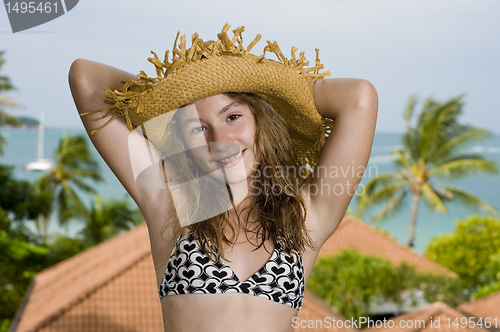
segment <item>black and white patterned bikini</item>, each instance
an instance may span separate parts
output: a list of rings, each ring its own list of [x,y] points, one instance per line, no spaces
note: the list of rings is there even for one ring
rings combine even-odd
[[[193,234],[189,235],[177,243],[171,254],[165,275],[159,289],[160,300],[163,296],[198,293],[211,294],[234,293],[244,293],[268,299],[297,309],[301,308],[304,292],[304,272],[302,258],[299,252],[295,251],[291,256],[276,248],[268,262],[245,282],[241,282],[228,265],[219,262],[213,263],[203,252]]]

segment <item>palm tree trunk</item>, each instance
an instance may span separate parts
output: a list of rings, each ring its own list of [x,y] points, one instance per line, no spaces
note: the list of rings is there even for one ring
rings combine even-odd
[[[414,248],[415,233],[417,221],[418,212],[418,208],[420,196],[420,193],[414,193],[413,195],[412,210],[412,218],[410,228],[409,236],[407,245],[411,248]]]
[[[48,224],[50,219],[49,220],[50,214],[50,212],[48,215],[44,216],[43,221],[43,229],[42,236],[43,242],[45,242],[47,237],[48,228]]]
[[[57,190],[58,184],[58,182],[56,182],[52,190],[52,199],[51,206],[52,206],[50,210],[44,218],[43,221],[43,231],[42,235],[43,241],[44,243],[46,240],[48,229],[48,225],[50,220],[50,216],[52,213],[54,202],[54,198]]]

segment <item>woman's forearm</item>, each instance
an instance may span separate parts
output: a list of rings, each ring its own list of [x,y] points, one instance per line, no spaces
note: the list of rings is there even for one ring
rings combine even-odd
[[[378,106],[378,101],[377,92],[370,82],[361,79],[343,78],[336,78],[334,79],[327,79],[315,82],[313,86],[313,91],[314,99],[318,112],[325,117],[335,119],[340,116],[344,112],[351,112],[360,109],[371,109],[376,110]]]
[[[76,105],[80,113],[89,112],[103,107],[104,96],[106,89],[117,89],[123,86],[122,79],[132,79],[137,80],[138,76],[132,74],[122,70],[100,63],[83,59],[76,59],[73,63],[70,69],[68,77],[71,90]]]

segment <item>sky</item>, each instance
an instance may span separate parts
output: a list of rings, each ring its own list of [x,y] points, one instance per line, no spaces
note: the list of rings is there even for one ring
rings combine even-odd
[[[253,48],[253,53],[261,55],[267,40],[277,41],[284,54],[289,58],[291,46],[296,46],[314,64],[315,48],[319,48],[321,61],[331,73],[331,77],[350,77],[366,79],[374,85],[379,95],[379,109],[376,132],[403,133],[406,127],[403,112],[409,96],[414,92],[422,103],[428,96],[442,102],[463,93],[465,106],[460,122],[500,133],[500,107],[497,101],[500,72],[500,0],[422,0],[418,1],[396,0],[372,0],[246,1],[178,1],[154,0],[130,1],[120,0],[81,0],[73,9],[55,20],[22,32],[12,33],[5,8],[0,8],[0,51],[4,50],[6,63],[0,74],[9,76],[18,90],[6,94],[23,104],[23,108],[7,109],[12,115],[36,117],[44,111],[46,124],[51,127],[66,128],[83,128],[73,102],[67,81],[68,70],[75,59],[84,58],[104,63],[137,74],[144,69],[148,75],[154,75],[154,67],[147,60],[153,50],[162,57],[166,49],[172,49],[177,30],[189,37],[197,31],[204,40],[214,39],[227,21],[234,28],[245,25],[244,44],[252,41],[256,34],[262,34],[262,40]]]

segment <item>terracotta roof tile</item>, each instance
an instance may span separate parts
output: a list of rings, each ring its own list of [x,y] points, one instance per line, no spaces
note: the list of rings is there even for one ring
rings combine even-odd
[[[332,323],[332,319],[345,321],[344,317],[334,311],[319,298],[306,289],[302,307],[298,314],[297,318],[294,322],[296,327],[293,332],[301,332],[312,331],[316,332],[339,331],[356,331],[358,329],[341,327],[342,328],[330,327],[324,324],[325,321],[327,325]],[[311,320],[316,328],[308,328],[306,327]],[[302,327],[300,327],[302,323]]]
[[[496,317],[498,323],[497,328],[500,332],[500,292],[496,292],[490,295],[471,302],[466,302],[460,305],[459,308],[462,311],[475,317],[484,319],[489,318],[493,321]]]
[[[109,332],[113,331],[128,332],[151,331],[163,332],[163,326],[160,301],[157,295],[156,281],[152,258],[149,256],[142,259],[88,296],[69,308],[43,328],[36,331],[43,332],[63,332],[67,331],[78,332]]]
[[[490,330],[479,327],[472,323],[467,323],[463,326],[453,324],[455,321],[460,324],[462,318],[468,322],[468,317],[459,311],[452,308],[441,302],[437,302],[430,305],[425,309],[399,316],[386,322],[385,328],[381,325],[383,327],[372,327],[362,330],[366,332],[375,331],[380,332],[384,331],[389,332],[401,331],[408,332],[480,332],[487,332]]]
[[[146,225],[143,224],[128,232],[115,237],[89,249],[39,273],[35,284],[16,331],[32,331],[61,315],[75,304],[86,298],[100,287],[128,269],[140,260],[151,256],[149,239]],[[156,284],[153,266],[151,262],[153,277],[152,281]]]
[[[413,266],[420,272],[428,272],[448,275],[453,278],[458,278],[455,273],[430,260],[425,257],[418,254],[406,246],[401,244],[364,223],[351,216],[346,216],[341,223],[339,227],[335,232],[325,243],[319,253],[319,257],[326,255],[331,255],[343,249],[352,249],[362,254],[378,256],[389,260],[397,265],[404,261]]]

